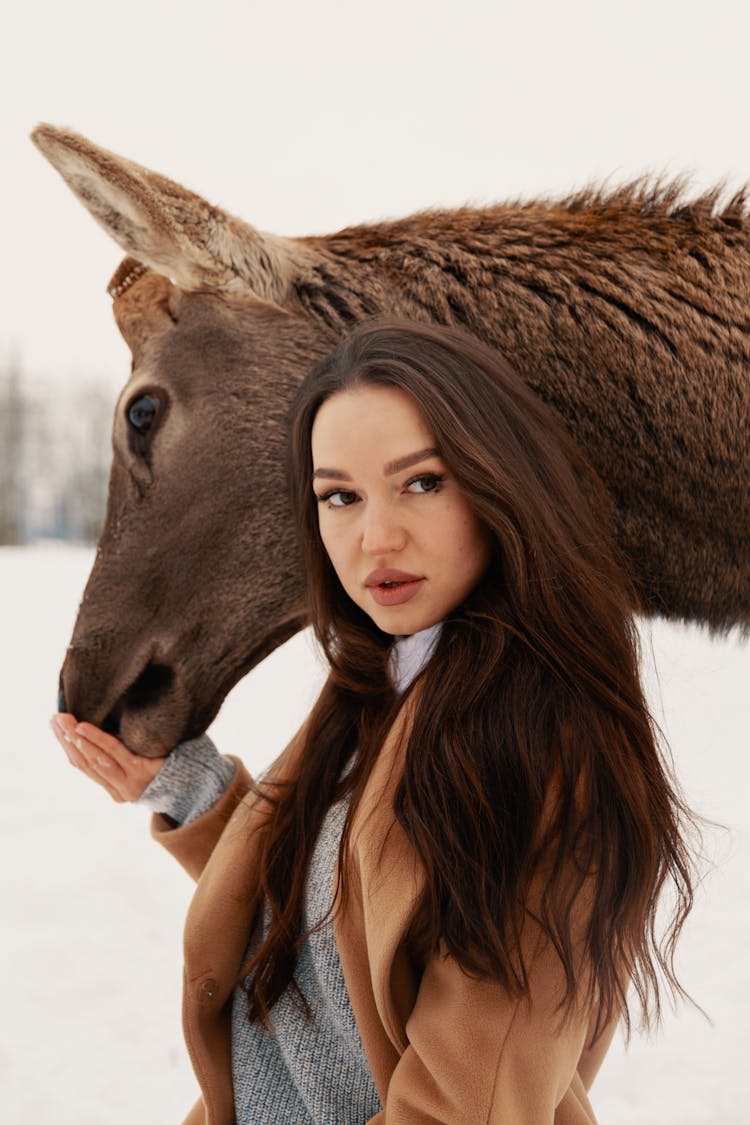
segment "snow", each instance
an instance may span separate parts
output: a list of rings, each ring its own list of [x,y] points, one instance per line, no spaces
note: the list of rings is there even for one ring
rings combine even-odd
[[[197,1093],[180,1029],[181,930],[192,887],[185,873],[149,839],[145,810],[113,804],[105,794],[70,768],[46,724],[55,707],[57,675],[93,554],[92,549],[50,545],[0,551],[0,697],[6,765],[2,790],[0,980],[3,1016],[0,1032],[0,1080],[4,1093],[3,1121],[13,1125],[133,1125],[153,1121],[181,1121]],[[744,1006],[750,996],[750,858],[747,784],[750,773],[750,648],[731,639],[712,642],[701,630],[658,624],[642,626],[647,656],[643,670],[652,706],[669,739],[687,798],[699,812],[726,827],[707,830],[707,849],[714,862],[683,935],[678,964],[681,980],[714,1023],[683,1005],[675,1015],[667,1010],[663,1030],[651,1040],[635,1036],[628,1051],[617,1038],[592,1089],[592,1102],[605,1125],[739,1125],[748,1119],[743,1072],[750,1049]],[[238,753],[256,772],[280,750],[305,715],[323,678],[308,636],[301,634],[275,653],[235,688],[210,732],[224,752]]]

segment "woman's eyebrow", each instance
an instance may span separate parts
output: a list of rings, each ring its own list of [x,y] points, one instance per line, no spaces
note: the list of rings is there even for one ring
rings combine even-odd
[[[439,456],[439,451],[435,448],[427,448],[388,462],[384,467],[384,476],[388,476],[408,468],[417,463],[432,456]],[[351,481],[351,476],[347,473],[337,469],[321,467],[315,470],[312,475],[313,480],[323,477]]]

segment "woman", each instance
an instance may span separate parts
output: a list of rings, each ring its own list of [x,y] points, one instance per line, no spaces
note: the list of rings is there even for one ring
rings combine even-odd
[[[56,730],[72,762],[119,800],[140,798],[156,809],[153,833],[199,881],[186,926],[184,1019],[187,1042],[204,1095],[189,1122],[437,1122],[588,1123],[595,1120],[587,1092],[621,1015],[630,1027],[624,994],[631,983],[645,1020],[659,1015],[659,976],[679,992],[672,965],[673,946],[692,901],[691,860],[684,833],[691,821],[661,760],[638,677],[633,594],[614,556],[609,509],[596,479],[554,417],[500,357],[458,330],[380,320],[362,325],[310,374],[297,395],[291,415],[290,478],[308,585],[310,619],[330,666],[330,676],[306,724],[259,783],[204,738],[183,744],[160,763],[135,757],[117,740],[67,715],[56,716]],[[671,880],[677,902],[661,945],[653,930],[657,899]]]

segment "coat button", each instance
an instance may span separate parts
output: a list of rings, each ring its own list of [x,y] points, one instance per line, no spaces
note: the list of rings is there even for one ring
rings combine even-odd
[[[219,989],[218,982],[212,978],[208,978],[201,983],[199,990],[199,998],[201,1003],[209,1003],[215,999],[218,994]]]

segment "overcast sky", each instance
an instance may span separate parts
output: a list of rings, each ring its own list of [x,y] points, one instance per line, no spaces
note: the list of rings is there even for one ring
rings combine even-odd
[[[739,0],[583,0],[530,2],[417,0],[254,2],[133,0],[108,6],[97,0],[29,1],[4,7],[0,20],[0,108],[5,216],[0,294],[0,366],[14,348],[29,372],[67,379],[78,373],[101,376],[116,388],[127,374],[130,358],[113,325],[105,284],[122,256],[27,139],[38,120],[70,126],[104,146],[175,178],[263,229],[291,235],[329,231],[351,223],[401,215],[423,207],[567,191],[593,178],[617,181],[643,171],[693,171],[696,189],[726,177],[734,187],[750,178],[747,49],[750,7]]]

